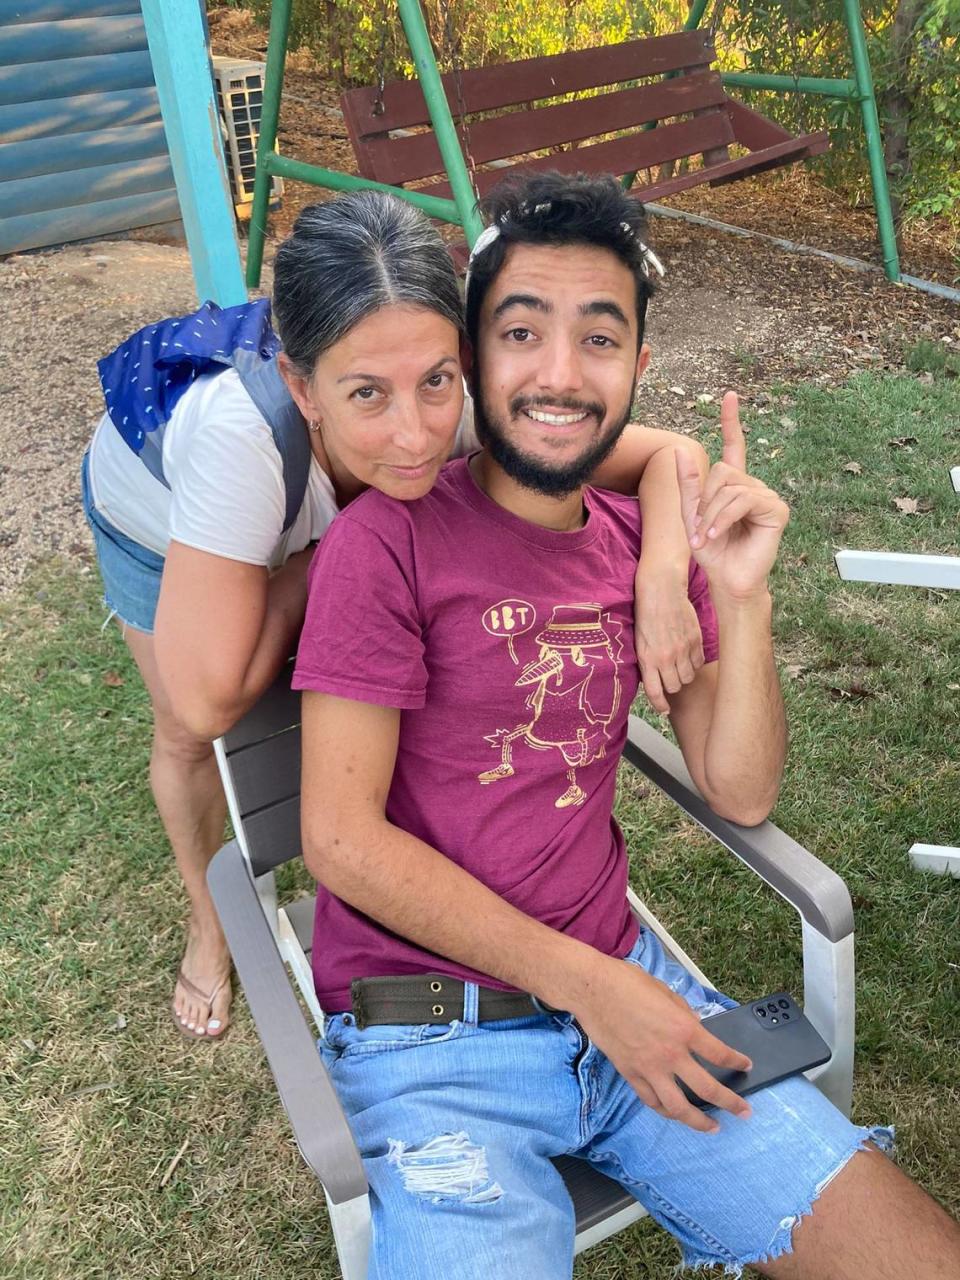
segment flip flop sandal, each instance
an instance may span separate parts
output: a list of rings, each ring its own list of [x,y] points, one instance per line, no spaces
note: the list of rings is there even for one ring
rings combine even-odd
[[[217,985],[211,993],[204,992],[188,979],[181,968],[178,972],[177,981],[195,1000],[206,1005],[212,1011],[213,1003],[221,991],[231,981],[229,972]],[[191,1030],[187,1025],[183,1024],[175,1010],[171,1006],[171,1014],[174,1024],[179,1032],[188,1040],[194,1040],[213,1041],[222,1039],[229,1027],[211,1034]]]

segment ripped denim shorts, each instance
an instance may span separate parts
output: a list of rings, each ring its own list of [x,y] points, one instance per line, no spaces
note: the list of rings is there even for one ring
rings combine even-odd
[[[348,1012],[329,1017],[319,1049],[351,1124],[369,1179],[373,1230],[369,1280],[488,1280],[489,1276],[555,1280],[572,1274],[575,1228],[573,1205],[551,1157],[577,1156],[625,1186],[679,1242],[687,1266],[721,1265],[729,1275],[739,1275],[745,1265],[790,1252],[793,1228],[836,1173],[870,1140],[889,1146],[889,1130],[857,1128],[802,1076],[752,1094],[753,1115],[744,1122],[719,1111],[720,1133],[702,1134],[652,1112],[566,1012],[477,1024],[475,993],[463,1020],[436,1026],[371,1026],[360,1032]],[[680,994],[702,1017],[736,1003],[702,986],[666,954],[656,936],[644,930],[625,961],[641,966]]]

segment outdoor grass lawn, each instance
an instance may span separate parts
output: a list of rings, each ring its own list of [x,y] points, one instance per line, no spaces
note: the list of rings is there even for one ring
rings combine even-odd
[[[322,1197],[295,1148],[241,995],[229,1037],[219,1045],[183,1043],[166,1012],[182,947],[184,902],[147,786],[148,704],[116,628],[103,623],[96,574],[54,564],[2,607],[0,812],[7,837],[0,867],[2,1020],[0,1276],[26,1280],[203,1276],[280,1280],[337,1276]],[[793,512],[776,575],[776,635],[793,742],[776,821],[847,879],[856,908],[858,979],[856,1120],[896,1123],[901,1163],[955,1212],[960,1211],[960,882],[913,872],[905,854],[912,841],[959,842],[960,611],[949,593],[840,583],[831,558],[838,546],[957,553],[960,500],[949,485],[948,467],[960,461],[960,380],[942,374],[929,383],[912,376],[862,376],[841,391],[798,389],[763,415],[747,413],[751,466],[791,501]],[[784,986],[800,992],[799,932],[792,911],[625,771],[621,816],[632,852],[636,885],[720,986],[744,999]],[[675,1249],[663,1232],[647,1220],[577,1261],[577,1280],[664,1280],[674,1275]],[[899,496],[920,499],[920,514],[903,515],[892,503]]]

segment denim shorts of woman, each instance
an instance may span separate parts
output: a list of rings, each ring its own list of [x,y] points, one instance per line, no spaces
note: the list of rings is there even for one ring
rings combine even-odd
[[[111,616],[115,616],[125,625],[147,634],[153,634],[164,561],[164,557],[144,547],[121,532],[94,506],[89,479],[89,454],[85,453],[82,461],[81,474],[83,509],[94,540],[96,555],[104,587],[104,602]]]
[[[753,1116],[743,1121],[718,1110],[719,1134],[703,1134],[651,1111],[565,1012],[477,1024],[477,987],[468,983],[464,1019],[444,1025],[355,1027],[351,1013],[332,1014],[319,1045],[363,1158],[370,1187],[372,1238],[369,1280],[558,1280],[572,1275],[575,1225],[572,1203],[550,1157],[572,1155],[585,1159],[629,1190],[680,1243],[686,1266],[721,1265],[727,1274],[738,1276],[745,1265],[790,1252],[792,1229],[847,1161],[870,1140],[887,1148],[891,1131],[856,1127],[802,1076],[752,1094]],[[656,936],[644,930],[625,962],[642,967],[684,997],[702,1017],[736,1003],[703,987],[665,954]]]

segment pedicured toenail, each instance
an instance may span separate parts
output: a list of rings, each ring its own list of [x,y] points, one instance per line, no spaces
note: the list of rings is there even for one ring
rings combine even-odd
[[[211,1019],[207,1025],[207,1029],[213,1031],[219,1030],[221,1026],[221,1021],[217,1019]]]

